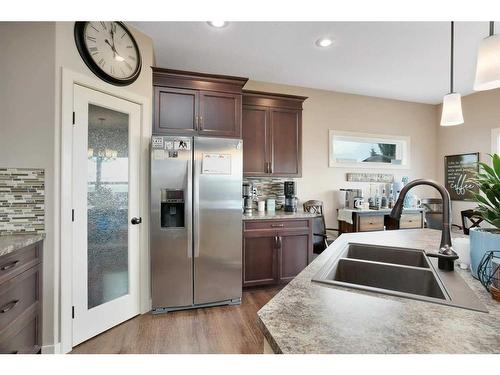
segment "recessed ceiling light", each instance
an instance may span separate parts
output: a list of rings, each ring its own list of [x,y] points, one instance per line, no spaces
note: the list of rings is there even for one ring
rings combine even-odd
[[[316,42],[316,45],[319,47],[325,48],[331,46],[333,43],[333,39],[330,37],[321,37],[323,38],[319,38]]]
[[[207,23],[211,26],[215,28],[222,28],[226,26],[227,26],[228,22],[224,21],[208,21]]]

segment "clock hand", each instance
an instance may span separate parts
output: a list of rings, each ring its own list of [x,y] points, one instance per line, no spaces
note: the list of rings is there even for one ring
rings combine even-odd
[[[114,46],[110,44],[111,43],[107,40],[109,39],[105,39],[105,43],[108,44],[113,51],[114,53],[115,51],[115,50]]]
[[[105,43],[109,45],[113,52],[115,60],[121,62],[125,60],[123,57],[119,55],[114,46],[110,44],[110,42],[106,39],[105,38]]]
[[[113,44],[113,48],[115,45],[114,36],[115,32],[114,30],[116,26],[114,23],[111,23],[110,34],[111,32],[111,40]]]

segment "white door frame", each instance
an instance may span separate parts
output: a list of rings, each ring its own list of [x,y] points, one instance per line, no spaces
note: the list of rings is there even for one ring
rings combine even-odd
[[[500,148],[500,128],[493,128],[491,131],[491,152],[492,154],[497,153],[498,155]]]
[[[72,350],[72,228],[71,214],[72,204],[72,146],[72,138],[74,91],[74,85],[76,84],[138,104],[141,108],[141,127],[139,187],[140,215],[143,219],[139,232],[140,254],[140,286],[139,290],[140,298],[140,313],[148,312],[151,308],[150,287],[149,234],[149,141],[151,134],[151,102],[149,98],[132,93],[121,87],[115,87],[91,77],[62,68],[61,107],[61,125],[60,204],[60,333],[61,353],[67,353]]]

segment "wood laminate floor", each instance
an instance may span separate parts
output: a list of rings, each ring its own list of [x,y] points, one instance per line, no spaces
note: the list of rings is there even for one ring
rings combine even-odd
[[[279,292],[280,288],[260,288],[243,291],[242,305],[217,307],[180,311],[157,315],[146,314],[135,317],[75,347],[71,353],[84,354],[109,354],[126,353],[130,354],[149,353],[234,353],[239,354],[262,353],[264,338],[256,322],[258,310]]]

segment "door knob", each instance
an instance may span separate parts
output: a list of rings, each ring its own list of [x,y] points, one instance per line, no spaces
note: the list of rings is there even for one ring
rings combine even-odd
[[[136,225],[142,223],[142,219],[141,217],[137,218],[138,217],[133,217],[131,220],[131,224]]]

